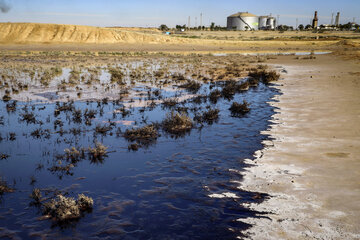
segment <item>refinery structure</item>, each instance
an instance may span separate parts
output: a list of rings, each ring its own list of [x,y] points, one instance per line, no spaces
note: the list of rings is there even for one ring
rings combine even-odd
[[[246,12],[239,12],[232,15],[227,18],[227,29],[230,30],[272,30],[276,28],[276,20],[274,17],[270,16],[257,16],[253,14]]]
[[[258,16],[248,12],[239,12],[234,14],[227,17],[227,30],[239,30],[243,31],[250,30],[275,30],[277,27],[277,21],[274,17],[270,16]],[[324,24],[319,27],[318,22],[319,22],[318,13],[316,10],[314,16],[310,25],[310,29],[319,29],[320,27],[326,29],[331,29],[335,30],[341,25],[339,24],[340,18],[340,12],[337,12],[334,25],[333,20],[334,14],[332,15],[331,24]],[[355,21],[351,24],[355,25]]]

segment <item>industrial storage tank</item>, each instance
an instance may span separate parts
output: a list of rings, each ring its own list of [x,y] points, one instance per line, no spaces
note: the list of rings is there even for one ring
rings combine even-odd
[[[260,16],[259,19],[259,29],[264,30],[265,28],[266,30],[268,25],[267,24],[268,16]]]
[[[255,15],[247,12],[239,12],[237,13],[232,15],[227,18],[227,29],[230,30],[258,30],[259,20],[258,16]]]
[[[267,23],[268,29],[271,29],[272,30],[276,28],[276,21],[274,17],[270,17],[267,19]]]

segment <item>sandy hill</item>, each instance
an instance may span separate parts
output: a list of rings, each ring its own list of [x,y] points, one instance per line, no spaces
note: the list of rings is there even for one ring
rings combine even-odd
[[[73,25],[51,24],[27,23],[0,23],[0,43],[81,43],[102,44],[125,43],[180,43],[189,42],[189,39],[177,39],[159,34],[146,33],[138,32],[120,28],[107,28]]]

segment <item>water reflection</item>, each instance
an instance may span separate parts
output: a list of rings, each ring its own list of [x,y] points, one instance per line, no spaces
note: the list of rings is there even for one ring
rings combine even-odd
[[[156,104],[151,107],[134,107],[125,109],[121,102],[111,101],[52,103],[28,102],[0,102],[0,111],[2,118],[0,152],[8,157],[0,159],[0,175],[9,182],[14,182],[15,192],[4,195],[0,207],[0,237],[35,238],[61,239],[67,238],[92,239],[106,238],[113,239],[186,239],[190,238],[205,239],[233,239],[250,226],[237,220],[248,217],[261,217],[261,213],[244,208],[241,203],[262,201],[268,196],[256,193],[245,192],[238,188],[238,182],[242,179],[241,170],[245,166],[243,159],[250,158],[255,151],[262,148],[261,141],[267,138],[259,133],[266,129],[273,110],[267,103],[277,92],[273,89],[260,83],[258,87],[252,87],[247,91],[234,94],[232,101],[219,97],[215,103],[205,97],[185,99],[169,108],[165,108],[160,104]],[[159,125],[169,111],[186,111],[192,119],[200,112],[206,112],[209,105],[219,110],[219,120],[210,123],[194,121],[194,128],[179,138],[173,138],[159,127],[159,135],[155,142],[135,151],[128,151],[129,142],[124,136],[126,130],[141,127],[150,124]],[[42,219],[41,208],[28,205],[31,201],[29,195],[34,187],[38,188],[50,198],[60,192],[66,196],[75,196],[79,193],[85,193],[94,199],[94,209],[79,220],[60,226],[50,219]],[[241,102],[247,100],[251,105],[251,111],[239,118],[232,118],[229,109],[233,101]],[[217,89],[221,90],[224,84],[204,84],[199,90],[198,95],[205,96]],[[162,96],[173,97],[173,93],[159,89]],[[107,149],[97,149],[100,143]]]

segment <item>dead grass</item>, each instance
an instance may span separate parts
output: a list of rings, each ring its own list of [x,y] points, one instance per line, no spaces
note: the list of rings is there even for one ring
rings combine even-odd
[[[43,215],[48,215],[54,218],[55,221],[62,222],[80,218],[82,213],[93,208],[93,199],[82,194],[79,194],[77,200],[70,197],[66,197],[62,195],[58,195],[55,199],[51,199],[50,201],[43,204]]]
[[[271,82],[276,81],[280,78],[280,74],[273,70],[268,71],[265,66],[259,65],[258,68],[254,68],[250,70],[248,75],[253,78],[266,84],[270,83]]]
[[[247,81],[243,82],[236,81],[234,80],[229,80],[231,81],[226,81],[221,93],[222,93],[222,96],[227,99],[232,99],[235,94],[240,92],[245,91],[249,89],[249,84]]]
[[[241,116],[249,112],[250,110],[249,105],[245,99],[243,102],[244,103],[233,102],[230,108],[229,109],[231,112],[233,116]]]
[[[211,109],[210,107],[210,109],[201,113],[194,117],[194,120],[201,123],[205,122],[209,124],[211,124],[219,119],[219,114],[220,110],[218,109]]]
[[[148,125],[141,128],[135,129],[129,129],[125,131],[124,136],[128,141],[135,141],[141,144],[148,144],[151,142],[155,141],[158,137],[158,133],[154,125]]]
[[[19,120],[24,121],[28,124],[30,123],[35,124],[37,123],[37,121],[34,113],[30,112],[26,112],[22,114],[21,115],[21,119]]]
[[[64,150],[65,154],[65,159],[72,162],[73,163],[75,163],[85,158],[85,150],[82,148],[78,150],[76,147],[72,147],[72,148]]]
[[[180,88],[184,88],[188,91],[194,93],[198,92],[199,88],[200,90],[201,84],[195,81],[191,80],[188,81],[188,82],[184,84],[179,86]]]
[[[115,83],[119,85],[126,85],[126,83],[124,80],[123,82],[124,74],[120,69],[111,68],[110,70],[109,68],[109,73],[111,74],[111,78],[110,79],[111,83]]]
[[[171,112],[171,113],[166,116],[162,123],[163,128],[166,132],[177,135],[177,134],[181,134],[187,132],[191,130],[193,126],[193,123],[189,116],[185,114],[183,114]]]
[[[215,104],[216,103],[217,103],[219,97],[220,99],[221,95],[222,95],[220,90],[216,89],[216,90],[211,91],[209,95],[209,98],[211,102]]]
[[[0,156],[0,160],[4,160],[10,157],[8,154],[1,153]]]
[[[29,197],[33,199],[34,201],[34,203],[39,204],[41,201],[42,195],[40,189],[36,188],[35,187]]]
[[[3,180],[0,177],[0,195],[2,195],[4,193],[11,193],[15,191],[14,189],[8,186],[7,182]]]
[[[107,156],[107,151],[108,147],[107,147],[102,144],[98,142],[96,142],[94,148],[89,147],[88,149],[88,153],[92,162],[102,162],[105,156],[106,158]]]
[[[17,105],[17,101],[12,101],[11,103],[7,103],[6,106],[7,113],[8,112],[15,112],[16,110]]]
[[[101,135],[106,135],[108,132],[112,130],[112,127],[109,125],[102,125],[98,124],[95,128],[95,132],[98,133],[103,134]]]

